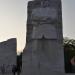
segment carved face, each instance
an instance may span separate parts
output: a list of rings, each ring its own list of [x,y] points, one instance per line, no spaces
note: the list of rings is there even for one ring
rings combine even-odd
[[[40,7],[42,8],[37,8],[32,10],[32,20],[48,20],[46,19],[55,20],[57,17],[57,13],[56,9],[52,7],[53,8],[49,7],[44,8]]]

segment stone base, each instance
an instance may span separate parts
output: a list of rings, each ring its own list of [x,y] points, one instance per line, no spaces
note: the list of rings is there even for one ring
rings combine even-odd
[[[23,57],[23,62],[22,71],[21,75],[74,75],[74,73],[65,73],[64,65],[62,68],[59,64],[59,66],[57,65],[56,67],[56,62],[54,67],[53,64],[51,65],[49,60],[48,62],[48,59],[44,54],[40,52],[41,54],[41,58],[38,57],[35,51],[35,53],[32,53],[32,49],[31,51],[32,45],[31,47],[32,43],[28,48],[28,50],[24,52]],[[62,61],[62,58],[61,59]],[[63,65],[63,62],[62,63]],[[61,69],[61,70],[60,71],[60,69]]]

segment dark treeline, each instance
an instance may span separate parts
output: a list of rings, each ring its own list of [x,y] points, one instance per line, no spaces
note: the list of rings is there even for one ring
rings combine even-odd
[[[21,55],[17,55],[17,59],[16,63],[17,71],[18,75],[20,75],[20,74],[22,70],[22,53],[19,54]]]
[[[75,40],[74,39],[64,38],[63,42],[64,40],[64,56],[65,68],[65,72],[68,73],[75,73]]]

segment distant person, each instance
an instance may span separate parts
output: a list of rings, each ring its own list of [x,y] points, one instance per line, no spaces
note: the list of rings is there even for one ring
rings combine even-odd
[[[72,69],[72,73],[75,73],[75,56],[73,56],[72,60],[71,58]]]
[[[17,75],[20,75],[22,68],[22,53],[18,56],[17,57]]]
[[[16,75],[17,70],[17,66],[15,65],[13,65],[12,70],[13,75]]]
[[[21,71],[21,67],[19,66],[17,66],[17,75],[20,75]]]
[[[5,66],[4,63],[1,67],[1,71],[2,75],[6,74],[5,73]]]

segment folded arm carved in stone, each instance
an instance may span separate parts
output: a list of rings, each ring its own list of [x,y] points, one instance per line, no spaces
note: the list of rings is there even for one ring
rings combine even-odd
[[[57,38],[56,29],[52,24],[51,22],[54,22],[57,18],[57,13],[55,8],[51,8],[48,7],[44,8],[37,8],[32,10],[32,20],[33,28],[32,35],[32,39],[41,39],[43,37],[47,39],[56,39]]]

